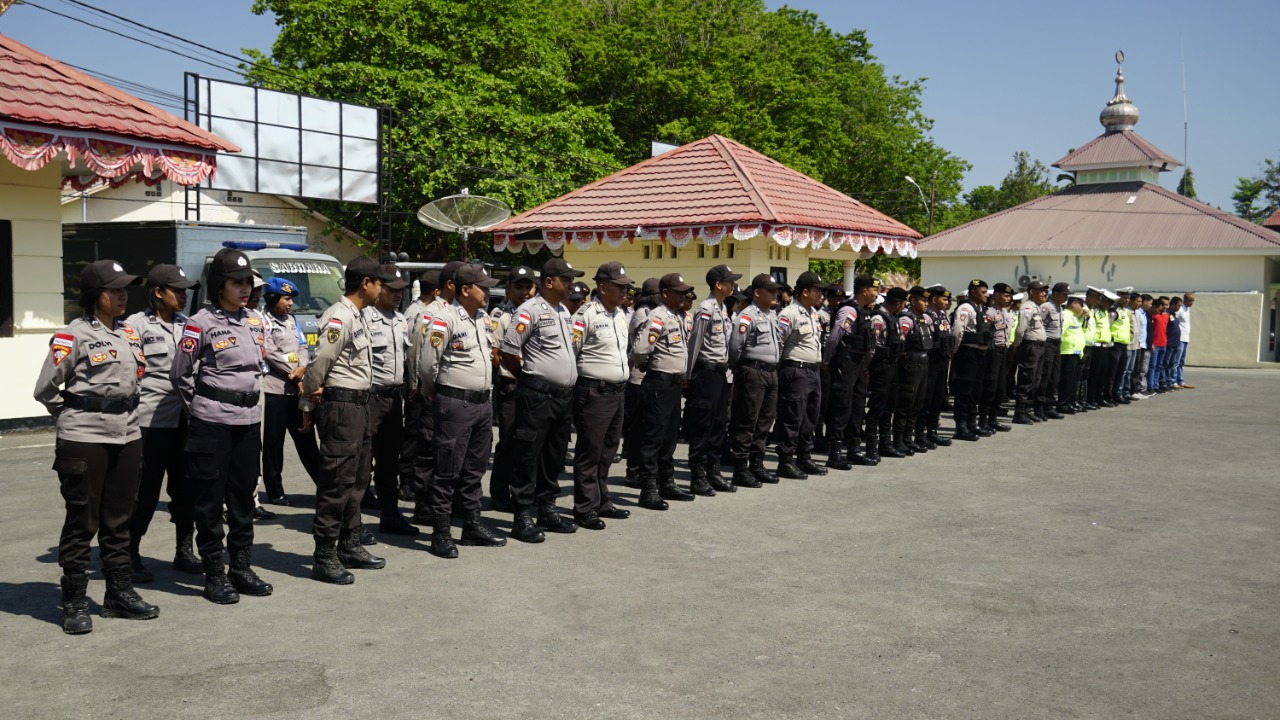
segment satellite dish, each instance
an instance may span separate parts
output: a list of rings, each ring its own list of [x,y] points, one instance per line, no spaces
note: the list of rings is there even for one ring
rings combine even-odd
[[[483,231],[499,223],[511,216],[511,208],[501,200],[484,196],[471,196],[467,188],[463,188],[459,194],[443,197],[428,203],[420,208],[417,213],[417,219],[424,224],[443,231],[460,233],[463,239],[462,252],[464,261],[468,255],[468,237],[471,232]]]

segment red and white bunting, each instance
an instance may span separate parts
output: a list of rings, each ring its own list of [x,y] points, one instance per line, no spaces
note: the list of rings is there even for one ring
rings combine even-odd
[[[180,185],[191,186],[201,183],[216,171],[216,157],[213,152],[107,139],[90,135],[55,133],[15,123],[0,121],[0,150],[9,161],[22,169],[32,171],[40,169],[62,152],[66,152],[70,168],[75,169],[79,163],[93,173],[94,179],[120,179],[135,173],[134,168],[140,165],[143,178],[151,178],[158,174]],[[92,181],[82,179],[75,181],[83,185]]]
[[[544,229],[540,240],[518,240],[514,233],[495,233],[494,248],[499,251],[535,253],[546,247],[559,256],[567,246],[582,251],[589,251],[601,246],[616,250],[633,241],[660,241],[678,249],[687,247],[693,240],[701,240],[705,245],[714,246],[730,236],[740,243],[762,235],[781,246],[815,250],[848,251],[869,257],[880,252],[914,258],[916,254],[916,243],[912,239],[800,225],[772,225],[765,223],[745,223],[655,228],[644,227],[585,230],[562,230]]]

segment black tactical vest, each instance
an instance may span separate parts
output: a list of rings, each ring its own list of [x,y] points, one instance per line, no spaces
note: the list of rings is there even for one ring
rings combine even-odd
[[[988,349],[994,341],[994,329],[983,308],[970,301],[964,303],[973,308],[976,316],[974,330],[964,332],[961,339],[962,344],[975,345]]]
[[[850,307],[856,310],[856,318],[853,328],[842,335],[839,341],[844,349],[856,355],[862,355],[872,350],[875,345],[875,338],[868,311],[857,305],[853,300],[844,302],[840,307]]]
[[[899,313],[899,317],[906,317],[912,320],[913,325],[910,333],[904,338],[906,350],[912,352],[926,352],[934,347],[933,331],[931,325],[926,326],[922,319],[909,309],[904,309]]]

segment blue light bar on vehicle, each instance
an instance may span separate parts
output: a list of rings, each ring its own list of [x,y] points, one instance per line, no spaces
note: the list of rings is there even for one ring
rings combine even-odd
[[[309,250],[309,246],[304,243],[288,243],[257,241],[223,241],[223,247],[245,251],[250,251],[268,249],[283,249],[297,251],[305,251]]]

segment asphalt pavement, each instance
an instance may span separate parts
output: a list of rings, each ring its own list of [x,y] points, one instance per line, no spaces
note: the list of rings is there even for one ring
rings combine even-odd
[[[1198,388],[1036,426],[902,460],[685,503],[661,513],[634,508],[637,492],[617,484],[615,494],[634,514],[599,531],[549,536],[545,543],[492,549],[461,547],[459,560],[439,560],[424,551],[430,539],[387,538],[374,551],[387,558],[386,570],[358,571],[355,585],[337,588],[310,580],[310,484],[290,451],[286,487],[299,505],[256,525],[256,561],[276,594],[218,607],[201,598],[202,579],[169,570],[174,533],[162,506],[142,547],[157,580],[138,589],[162,610],[155,621],[98,618],[104,583],[96,571],[89,586],[95,631],[75,638],[61,633],[56,548],[62,512],[48,431],[0,437],[0,679],[0,717],[7,718],[857,718],[1280,718],[1280,475],[1277,471],[1280,372],[1194,369],[1187,374]],[[568,509],[571,482],[565,478],[561,506]],[[492,517],[505,534],[510,516]]]

